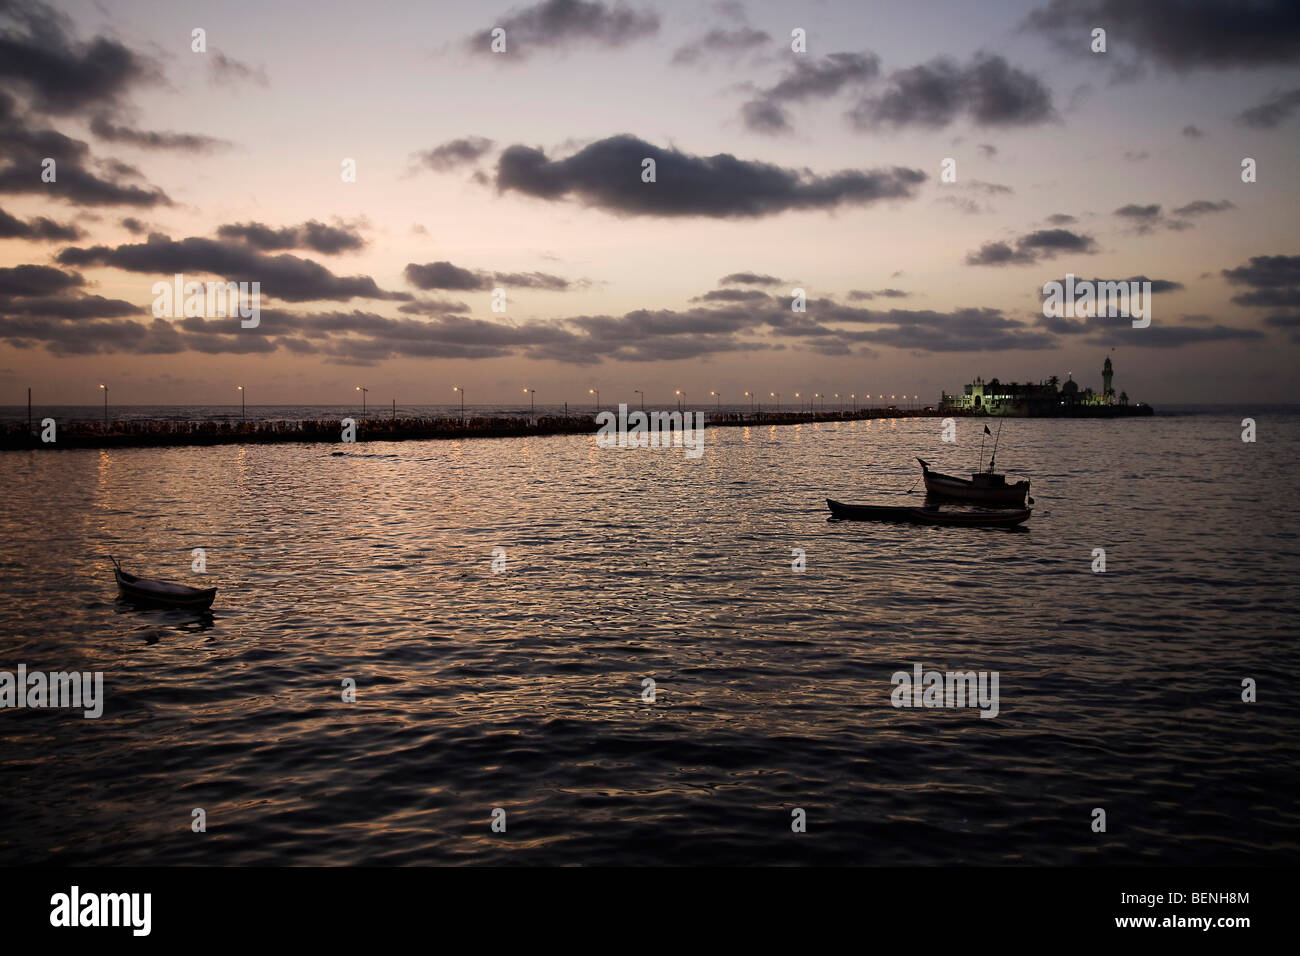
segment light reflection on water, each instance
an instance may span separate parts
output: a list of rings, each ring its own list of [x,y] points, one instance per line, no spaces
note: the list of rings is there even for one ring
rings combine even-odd
[[[998,464],[1033,476],[1037,507],[1025,533],[827,522],[824,500],[900,500],[917,477],[915,455],[958,474],[974,465],[976,423],[962,422],[960,446],[942,445],[936,419],[709,430],[704,459],[689,461],[680,449],[599,450],[590,436],[338,446],[302,445],[18,453],[0,455],[6,599],[0,606],[1,668],[103,669],[108,701],[98,722],[44,710],[1,712],[0,860],[133,863],[527,862],[532,863],[1100,863],[1297,862],[1295,650],[1297,524],[1288,503],[1300,439],[1296,417],[1261,420],[1261,442],[1241,444],[1238,415],[1114,422],[1020,421],[1004,427]],[[1001,713],[894,710],[889,675],[918,662],[928,668],[1000,671]],[[116,600],[107,552],[138,573],[221,587],[212,615],[131,609]],[[188,572],[193,547],[207,549],[207,578]],[[1240,680],[1258,680],[1260,703],[1240,703]],[[809,833],[790,834],[790,810],[808,810]],[[1108,809],[1110,833],[1089,831],[1094,806]],[[206,808],[209,833],[190,833],[192,808]],[[495,806],[509,811],[506,835],[488,830]],[[1107,548],[1107,574],[1090,573],[1093,548]],[[357,704],[340,700],[345,677],[357,680]],[[643,678],[657,681],[656,703],[640,702]],[[495,547],[507,549],[507,571],[491,573]],[[791,572],[792,549],[806,552],[807,572]]]

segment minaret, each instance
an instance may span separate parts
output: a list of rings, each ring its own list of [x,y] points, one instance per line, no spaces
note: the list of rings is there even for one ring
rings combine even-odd
[[[1114,392],[1112,384],[1113,370],[1111,360],[1108,355],[1105,361],[1102,372],[1103,382],[1103,396],[1107,404],[1113,403],[1114,398]]]

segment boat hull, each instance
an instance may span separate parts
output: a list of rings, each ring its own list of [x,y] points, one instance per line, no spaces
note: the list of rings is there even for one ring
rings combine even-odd
[[[132,602],[160,606],[200,609],[210,608],[216,596],[217,588],[200,589],[174,583],[141,578],[115,569],[115,576],[121,595]]]
[[[1028,520],[1032,512],[1027,508],[977,511],[943,511],[937,508],[892,506],[854,505],[826,499],[833,519],[894,522],[934,526],[979,527],[1014,527]]]

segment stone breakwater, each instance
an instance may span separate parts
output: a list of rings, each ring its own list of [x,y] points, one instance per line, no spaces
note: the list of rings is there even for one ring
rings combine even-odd
[[[82,422],[55,423],[52,441],[44,441],[42,423],[9,425],[0,435],[0,450],[33,449],[147,447],[197,445],[306,443],[341,443],[346,419],[222,422],[137,421],[100,423]],[[495,417],[388,418],[380,416],[353,419],[356,442],[389,442],[413,440],[517,437],[593,433],[599,428],[594,415]],[[939,417],[934,410],[866,409],[855,412],[758,412],[748,415],[734,413],[704,414],[707,427],[757,427],[884,418]]]

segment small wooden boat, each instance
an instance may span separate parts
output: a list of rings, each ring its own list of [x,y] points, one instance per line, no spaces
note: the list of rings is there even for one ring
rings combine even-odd
[[[123,571],[116,559],[112,557],[115,567],[115,577],[122,596],[127,599],[137,603],[196,609],[210,609],[218,588],[200,589],[177,583],[142,578]]]
[[[828,498],[827,503],[833,518],[848,520],[866,520],[909,523],[914,524],[971,527],[1013,527],[1027,521],[1032,512],[1027,508],[1005,509],[952,510],[944,511],[937,507],[858,505],[845,504]]]
[[[1005,475],[987,471],[972,473],[970,480],[931,471],[927,462],[917,457],[922,467],[927,496],[935,498],[985,504],[1012,505],[1024,508],[1030,485],[1029,479],[1008,484]]]

